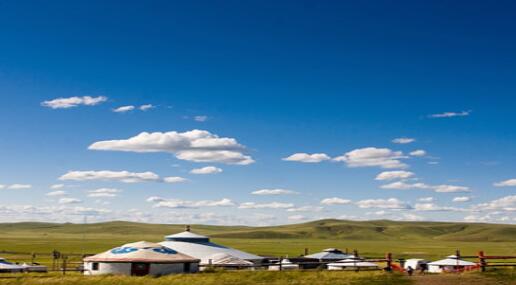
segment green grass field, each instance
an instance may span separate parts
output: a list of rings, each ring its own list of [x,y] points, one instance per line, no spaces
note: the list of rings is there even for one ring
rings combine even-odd
[[[215,242],[264,256],[299,256],[307,247],[311,253],[330,247],[352,250],[356,248],[363,257],[381,257],[390,252],[397,258],[419,257],[431,259],[437,259],[454,253],[456,249],[460,249],[463,255],[473,255],[482,250],[491,255],[516,255],[516,226],[483,224],[375,221],[359,222],[335,220],[325,220],[301,224],[271,227],[252,227],[236,226],[232,227],[192,225],[193,231],[210,236]],[[64,277],[56,273],[44,275],[0,275],[0,284],[64,284],[97,284],[101,285],[118,284],[189,284],[193,285],[214,284],[279,284],[455,284],[515,284],[514,269],[492,273],[472,273],[457,275],[438,275],[409,277],[378,272],[365,272],[361,273],[316,271],[306,272],[225,272],[170,276],[159,278],[143,278],[114,276],[96,277],[84,277],[73,273]],[[82,254],[97,253],[128,242],[143,240],[159,242],[163,240],[163,236],[184,230],[184,225],[163,225],[120,222],[103,223],[82,225],[78,224],[26,223],[0,224],[0,256],[19,262],[30,261],[31,257],[27,254],[18,254],[14,252],[36,253],[36,261],[47,265],[51,264],[50,252],[55,249],[70,256],[70,262],[80,262]],[[69,265],[74,267],[79,263]]]

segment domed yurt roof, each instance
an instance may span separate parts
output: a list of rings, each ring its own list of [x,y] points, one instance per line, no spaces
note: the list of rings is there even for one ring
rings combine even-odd
[[[125,244],[121,246],[93,256],[88,257],[83,260],[86,262],[132,262],[165,263],[196,262],[199,262],[199,260],[190,256],[178,252],[174,250],[159,244],[143,241]]]

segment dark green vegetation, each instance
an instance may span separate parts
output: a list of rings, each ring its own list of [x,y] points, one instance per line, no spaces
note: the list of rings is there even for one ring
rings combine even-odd
[[[516,255],[516,226],[511,225],[454,223],[420,222],[367,221],[322,220],[302,224],[266,227],[192,225],[193,231],[208,235],[216,242],[261,255],[283,255],[296,256],[304,252],[305,247],[313,252],[330,247],[353,250],[357,248],[362,255],[378,257],[388,252],[392,252],[395,257],[416,257],[437,258],[452,254],[458,248],[466,255],[474,255],[479,250],[483,250],[488,254]],[[109,223],[85,224],[20,223],[8,224],[0,224],[0,251],[48,253],[54,249],[67,253],[96,253],[127,242],[132,242],[140,240],[157,241],[163,240],[163,236],[185,230],[183,225],[166,225],[123,222],[107,222]],[[9,257],[8,253],[0,253],[0,256]]]

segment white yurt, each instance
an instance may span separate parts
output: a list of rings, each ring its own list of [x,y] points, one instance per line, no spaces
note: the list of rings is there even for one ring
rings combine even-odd
[[[288,259],[282,259],[281,261],[275,264],[268,266],[268,270],[272,271],[289,270],[295,270],[299,269],[299,265],[292,262]]]
[[[420,270],[422,264],[427,264],[431,261],[429,261],[422,259],[407,259],[404,264],[404,269],[406,270],[410,267],[415,270]]]
[[[201,269],[211,266],[218,268],[229,269],[242,269],[246,268],[250,269],[254,269],[253,262],[238,258],[239,257],[232,256],[226,253],[217,253],[207,257],[208,263],[201,263]]]
[[[24,272],[25,270],[25,268],[21,265],[14,264],[10,262],[9,262],[5,259],[0,257],[0,273],[13,273]]]
[[[255,263],[259,263],[265,258],[238,250],[213,243],[208,237],[190,232],[190,226],[186,226],[186,231],[176,234],[170,235],[165,237],[165,241],[159,243],[164,246],[196,258],[200,259],[202,264],[209,264],[209,258],[215,254],[222,253],[241,259]]]
[[[345,259],[354,258],[354,255],[350,254],[347,254],[338,249],[334,248],[327,248],[329,249],[325,249],[321,252],[316,253],[304,256],[308,258],[318,259],[320,261],[336,261]]]
[[[84,259],[84,275],[114,274],[133,275],[137,276],[152,275],[156,276],[177,273],[190,273],[197,272],[199,268],[199,260],[156,243],[141,241],[139,242],[126,244],[110,250]]]
[[[428,271],[432,273],[451,272],[463,271],[472,268],[470,269],[474,268],[478,265],[476,263],[462,260],[455,255],[451,255],[444,259],[428,263]]]
[[[379,269],[379,266],[375,263],[369,262],[359,259],[345,259],[336,262],[327,264],[327,265],[328,270],[351,270],[355,271],[366,270],[375,270]]]

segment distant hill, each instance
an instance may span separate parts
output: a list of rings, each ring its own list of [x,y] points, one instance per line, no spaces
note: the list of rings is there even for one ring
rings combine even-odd
[[[385,240],[440,240],[444,241],[477,242],[483,241],[490,242],[516,242],[516,225],[468,223],[432,222],[404,222],[384,220],[370,221],[352,221],[327,219],[299,224],[263,227],[192,225],[193,231],[208,235],[213,238],[258,239],[295,239],[300,238],[327,239],[366,240],[380,241]],[[29,222],[17,223],[6,223],[0,224],[0,232],[6,235],[13,234],[26,236],[35,235],[61,235],[65,236],[86,235],[115,235],[119,236],[128,235],[162,236],[185,230],[183,225],[151,224],[116,221],[111,222],[88,224],[66,224]]]

